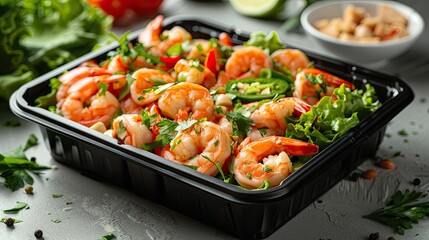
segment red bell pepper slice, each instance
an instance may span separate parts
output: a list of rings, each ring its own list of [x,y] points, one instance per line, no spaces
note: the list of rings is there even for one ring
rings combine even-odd
[[[167,68],[170,69],[174,67],[177,62],[181,59],[183,58],[180,56],[170,56],[172,57],[164,56],[160,56],[160,60],[165,63]]]
[[[207,56],[205,60],[205,65],[210,71],[216,75],[217,73],[217,62],[215,49],[211,49]]]

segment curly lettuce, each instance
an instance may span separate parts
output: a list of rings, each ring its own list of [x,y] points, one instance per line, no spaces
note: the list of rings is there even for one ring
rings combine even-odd
[[[1,56],[0,81],[0,98],[8,99],[13,92],[23,84],[57,67],[75,59],[92,50],[95,45],[108,39],[107,34],[111,27],[112,19],[108,17],[98,9],[92,7],[84,0],[12,0],[8,1],[0,0],[0,52]],[[27,73],[23,77],[21,73]]]
[[[343,85],[333,91],[337,98],[334,102],[331,97],[327,96],[323,97],[316,106],[313,106],[310,111],[301,115],[298,123],[289,123],[286,133],[286,137],[298,139],[319,145],[319,149],[324,149],[343,135],[360,122],[365,117],[378,108],[380,104],[375,94],[375,90],[371,85],[367,84],[364,89],[357,89],[353,91]]]

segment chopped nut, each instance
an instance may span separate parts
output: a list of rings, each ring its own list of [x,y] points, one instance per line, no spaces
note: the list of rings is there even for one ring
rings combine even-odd
[[[330,21],[329,19],[323,19],[315,21],[314,26],[315,27],[320,30],[326,27],[326,25],[327,27]]]
[[[106,128],[104,124],[105,123],[100,122],[96,122],[98,123],[93,124],[90,128],[101,133],[107,132],[106,131],[107,129]]]
[[[231,107],[232,107],[233,103],[232,105],[232,101],[231,99],[228,95],[224,94],[219,94],[216,99],[216,105],[224,106],[228,108]]]
[[[355,37],[358,38],[371,37],[373,36],[372,33],[371,29],[368,26],[361,24],[355,28]]]

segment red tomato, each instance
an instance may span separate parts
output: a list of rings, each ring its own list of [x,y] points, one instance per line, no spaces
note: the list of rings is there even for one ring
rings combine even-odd
[[[132,10],[136,12],[138,15],[142,15],[152,13],[156,11],[159,7],[163,1],[164,0],[132,0],[130,1]]]
[[[130,8],[130,1],[126,0],[88,0],[88,1],[91,5],[96,6],[103,10],[106,13],[112,16],[117,20],[124,16],[125,12]],[[131,1],[134,2],[134,1],[135,0]]]

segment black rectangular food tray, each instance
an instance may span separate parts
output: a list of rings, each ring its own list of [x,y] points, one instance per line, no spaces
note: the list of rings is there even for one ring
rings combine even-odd
[[[11,110],[18,116],[38,124],[53,158],[57,161],[77,169],[92,177],[99,178],[128,188],[140,195],[240,238],[251,239],[265,238],[278,229],[347,175],[366,159],[374,156],[383,138],[387,123],[413,100],[414,94],[408,85],[397,77],[377,72],[312,53],[305,52],[317,67],[352,82],[359,88],[368,82],[375,87],[382,106],[352,129],[345,135],[315,156],[300,169],[294,173],[278,187],[261,191],[250,191],[239,188],[212,177],[201,174],[191,169],[169,161],[152,153],[130,146],[120,145],[116,140],[43,109],[35,107],[33,103],[36,98],[49,92],[49,80],[60,75],[65,71],[69,70],[90,59],[104,60],[108,52],[115,49],[118,45],[111,45],[98,51],[90,53],[26,84],[14,93],[10,101]],[[239,29],[227,28],[203,21],[192,19],[169,18],[164,20],[164,29],[170,29],[175,26],[181,26],[191,33],[194,38],[205,38],[216,37],[222,32],[229,33],[235,44],[241,44],[248,39],[248,35],[243,33]],[[130,41],[136,41],[139,32],[135,32],[130,35]]]

